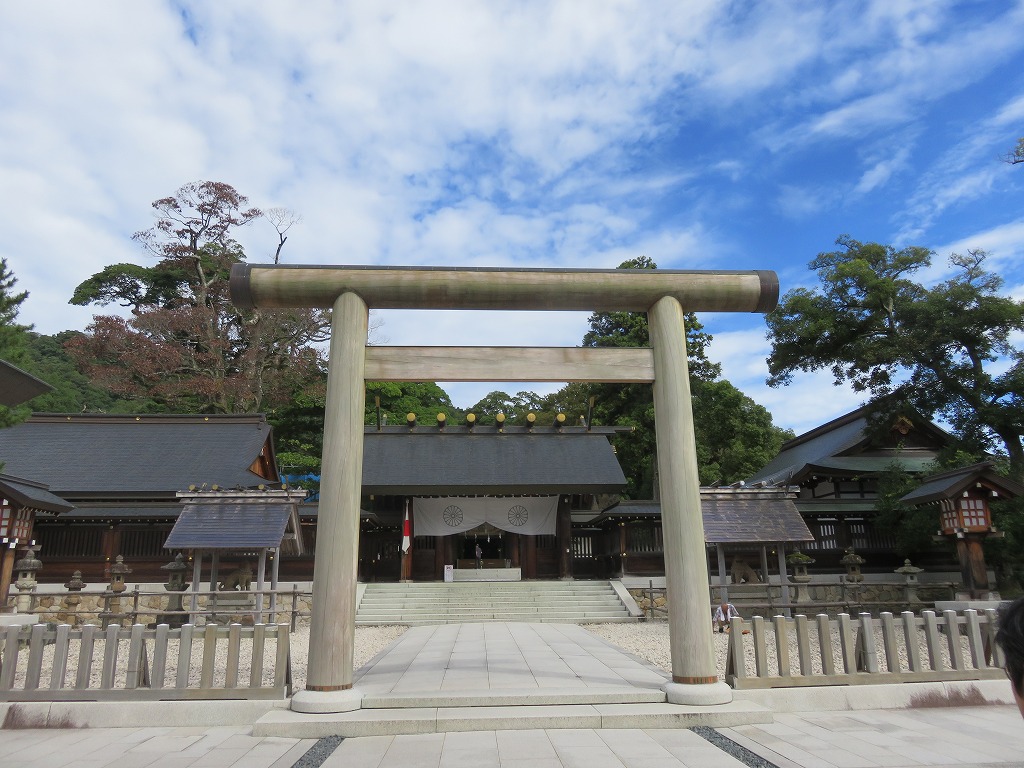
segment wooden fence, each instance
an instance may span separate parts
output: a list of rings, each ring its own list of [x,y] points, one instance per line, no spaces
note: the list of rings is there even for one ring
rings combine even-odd
[[[8,626],[0,634],[0,701],[98,701],[200,699],[283,699],[291,694],[289,624],[265,624],[198,627],[188,624],[174,630],[164,623],[151,630],[138,623],[126,629],[113,624],[105,628],[90,624],[75,630],[69,625],[38,624],[30,626]]]
[[[758,616],[749,621],[739,618],[731,619],[725,681],[737,689],[993,679],[1003,678],[1004,657],[994,640],[996,629],[996,612],[967,610],[962,615],[949,609],[939,616],[933,611],[923,611],[920,617],[905,611],[897,618],[885,611],[876,619],[866,612],[855,618],[841,613],[836,620],[824,614],[812,618],[801,615],[789,619],[779,615],[768,621]]]

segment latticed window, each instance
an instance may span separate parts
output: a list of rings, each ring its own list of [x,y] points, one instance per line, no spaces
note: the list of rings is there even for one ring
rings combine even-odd
[[[817,519],[819,520],[808,521],[810,528],[815,540],[804,545],[805,549],[825,550],[830,549],[838,549],[837,526],[837,521],[833,519]]]
[[[32,512],[28,509],[23,507],[15,510],[11,505],[4,501],[0,509],[0,536],[21,541],[26,541],[30,538],[32,526]]]
[[[963,527],[970,529],[973,528],[987,528],[988,523],[985,499],[979,498],[966,497],[960,499],[960,508]]]
[[[97,558],[102,551],[102,541],[103,529],[99,526],[73,526],[49,526],[41,527],[38,532],[42,558],[53,559]]]
[[[627,526],[627,551],[636,553],[647,552],[663,552],[662,533],[661,524],[653,524],[649,525]]]
[[[153,558],[162,556],[168,553],[163,547],[170,531],[162,528],[145,528],[143,529],[122,529],[119,555],[120,554],[127,558]]]
[[[574,557],[589,557],[593,555],[593,545],[592,536],[587,534],[573,536],[572,544]]]

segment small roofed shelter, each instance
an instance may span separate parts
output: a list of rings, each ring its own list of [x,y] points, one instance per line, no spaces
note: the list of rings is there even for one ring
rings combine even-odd
[[[52,390],[52,386],[6,361],[0,359],[0,405],[11,407],[23,403]]]
[[[165,549],[193,552],[193,570],[191,612],[197,611],[203,558],[207,553],[211,556],[210,592],[222,589],[249,591],[254,574],[259,604],[262,611],[268,553],[272,560],[270,590],[277,590],[280,559],[283,553],[303,554],[303,543],[299,527],[298,505],[306,496],[306,491],[256,489],[251,491],[192,491],[179,493],[182,509],[164,545]],[[219,577],[221,555],[229,555],[241,560],[241,565],[223,581]],[[276,611],[276,601],[272,593],[270,609],[273,615]],[[257,557],[255,574],[247,558]]]
[[[752,488],[700,488],[701,508],[706,546],[715,548],[720,589],[724,599],[728,598],[730,572],[726,568],[726,549],[732,550],[738,559],[752,548],[759,552],[761,569],[766,578],[769,572],[768,549],[772,548],[776,553],[784,602],[788,602],[788,587],[784,576],[786,571],[785,551],[787,545],[798,547],[814,539],[795,504],[796,489],[784,487]],[[613,521],[619,525],[623,575],[634,569],[641,571],[648,566],[655,568],[663,556],[660,540],[661,509],[659,501],[624,501],[601,515],[601,519]]]
[[[3,553],[0,562],[0,612],[6,609],[17,546],[32,541],[36,514],[40,513],[54,516],[74,509],[72,504],[50,492],[46,485],[22,478],[0,473],[0,540],[3,546]]]
[[[986,538],[1002,535],[993,523],[990,502],[1001,498],[1010,499],[1024,495],[1024,486],[997,473],[993,462],[988,461],[926,477],[919,487],[901,498],[902,503],[912,506],[937,505],[940,517],[940,535],[954,542],[960,563],[963,582],[972,599],[989,599],[990,587],[982,544]]]

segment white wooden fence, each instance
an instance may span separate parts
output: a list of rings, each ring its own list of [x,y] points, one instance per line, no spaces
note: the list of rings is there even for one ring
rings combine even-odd
[[[949,610],[939,615],[932,611],[923,611],[920,617],[905,611],[897,618],[890,612],[881,613],[879,620],[864,612],[855,618],[841,613],[835,620],[824,614],[811,618],[805,616],[743,619],[735,617],[731,622],[725,681],[737,689],[993,679],[1003,678],[1003,656],[995,641],[996,612],[967,610],[962,614]]]
[[[282,699],[291,694],[289,624],[264,624],[197,627],[187,624],[176,630],[163,623],[152,630],[139,623],[125,629],[114,624],[104,628],[90,624],[75,630],[69,625],[37,624],[29,627],[9,626],[0,631],[0,701],[90,701],[194,699]]]

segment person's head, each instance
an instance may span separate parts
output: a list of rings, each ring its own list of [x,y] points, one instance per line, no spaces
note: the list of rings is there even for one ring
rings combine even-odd
[[[1024,598],[1020,598],[999,611],[999,619],[996,641],[1002,649],[1005,656],[1005,668],[1014,691],[1015,698],[1022,715],[1024,715]]]

